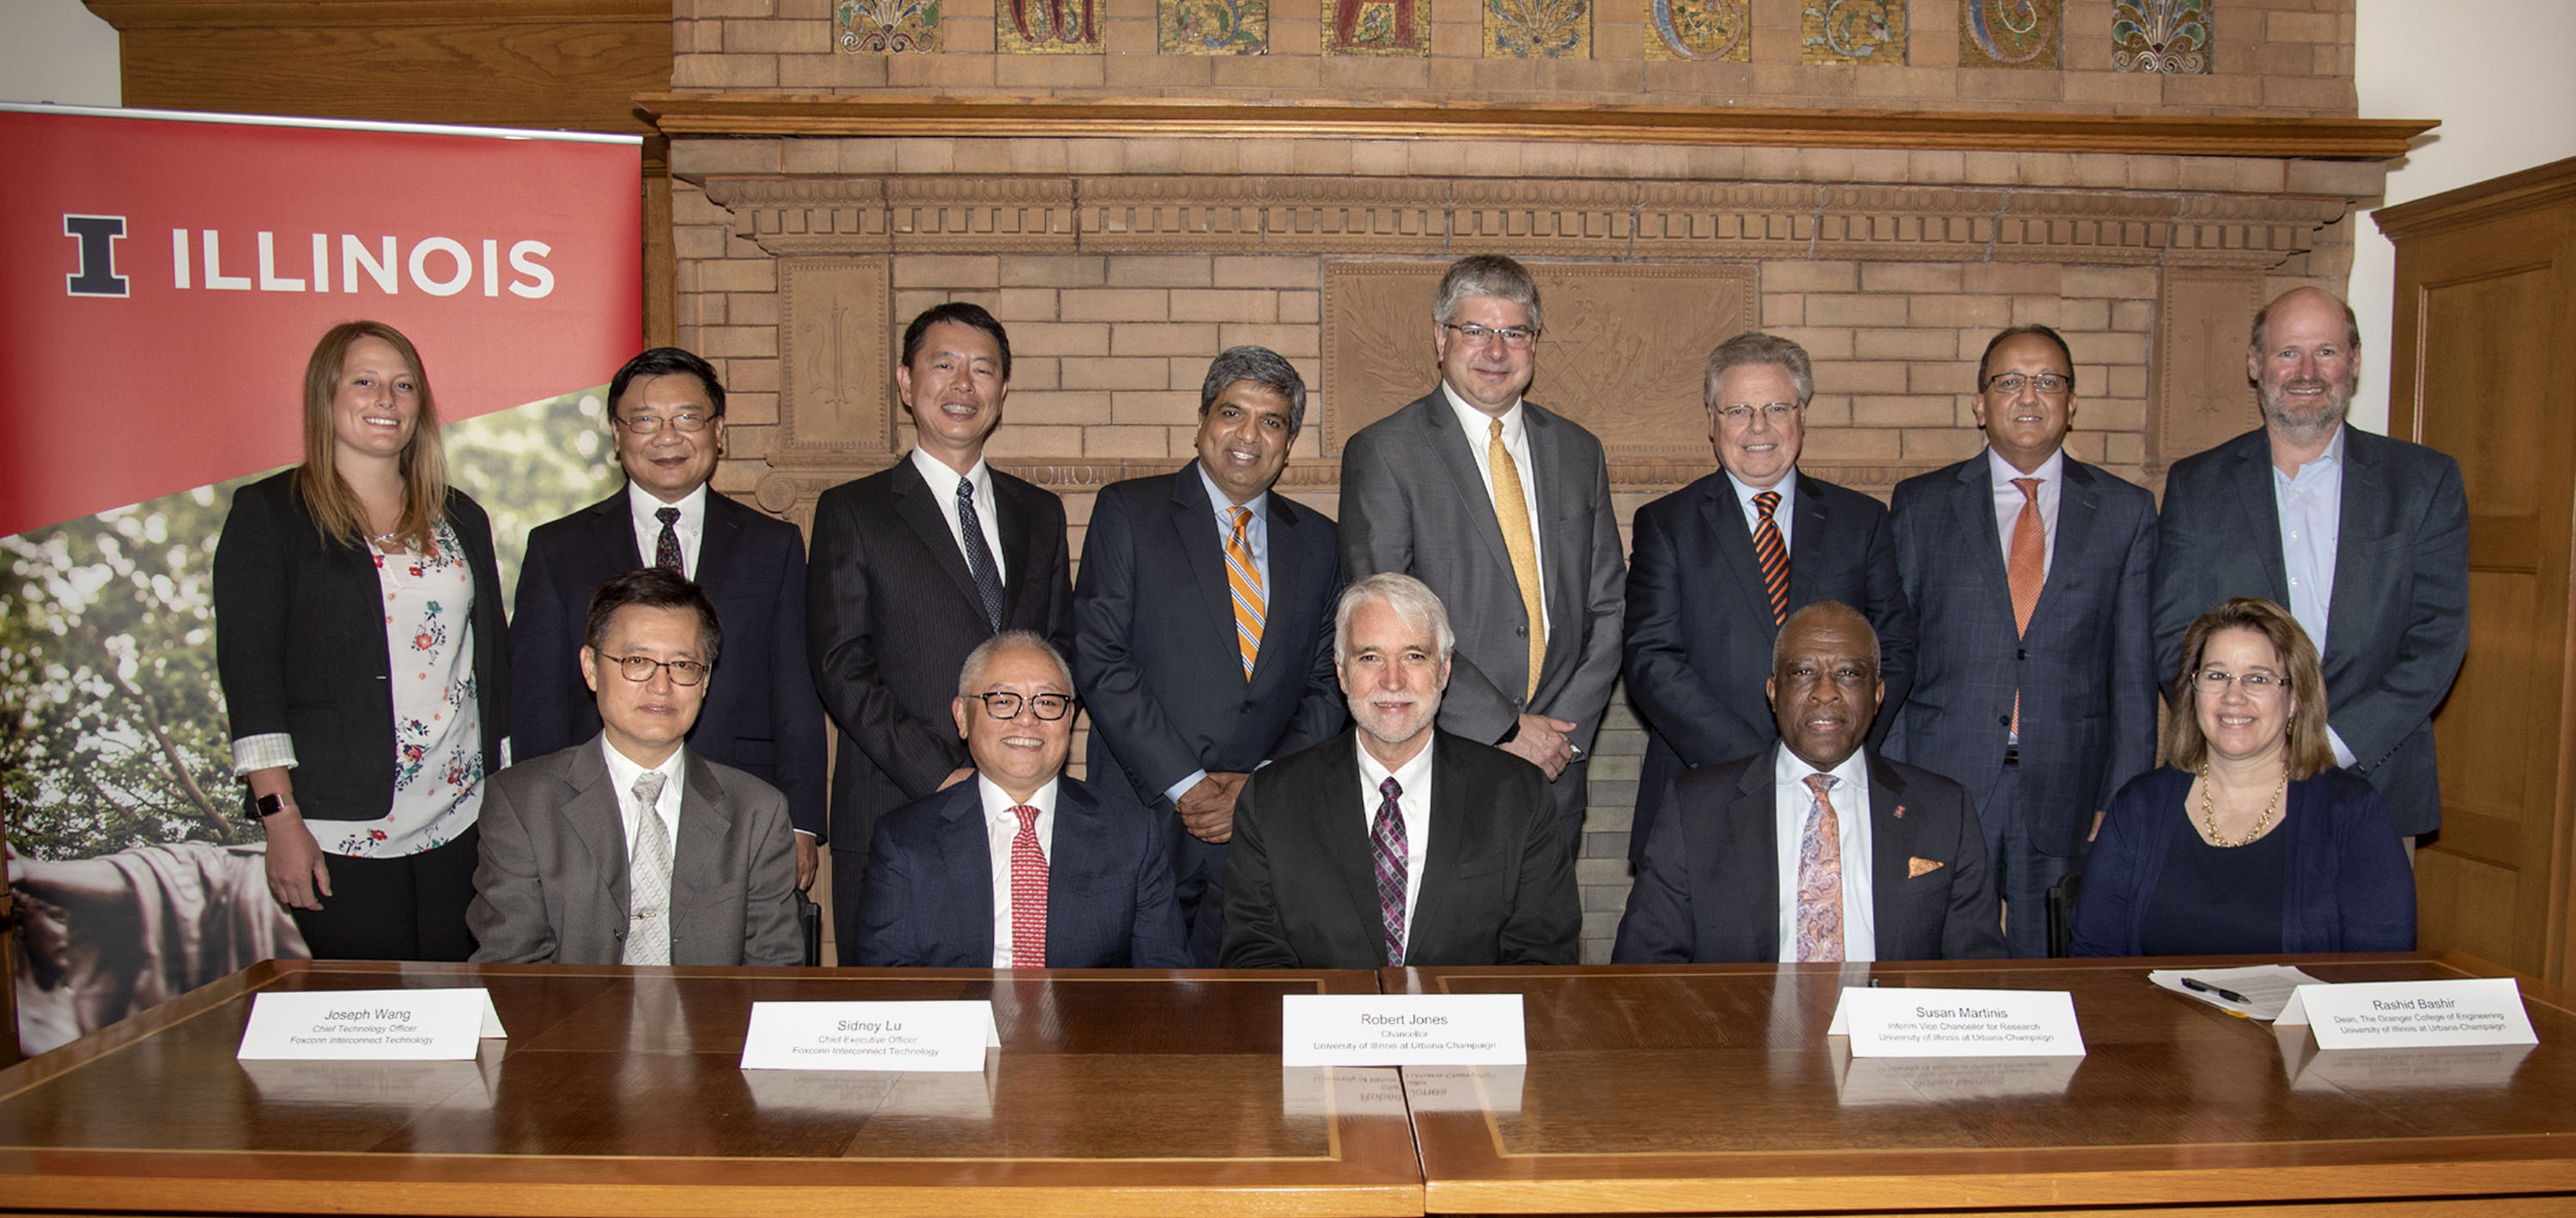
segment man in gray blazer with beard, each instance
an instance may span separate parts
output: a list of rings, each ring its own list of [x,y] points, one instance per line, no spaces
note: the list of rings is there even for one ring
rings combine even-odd
[[[1388,571],[1414,575],[1449,608],[1456,635],[1454,666],[1439,712],[1440,729],[1517,754],[1551,779],[1561,829],[1571,848],[1580,841],[1588,754],[1619,668],[1624,569],[1601,444],[1583,427],[1522,399],[1533,377],[1542,309],[1535,283],[1519,262],[1497,255],[1475,255],[1451,265],[1435,299],[1433,338],[1443,380],[1433,391],[1351,436],[1343,452],[1340,551],[1345,582]]]

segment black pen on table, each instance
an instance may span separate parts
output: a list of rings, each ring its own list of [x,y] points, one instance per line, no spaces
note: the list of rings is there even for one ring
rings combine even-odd
[[[2252,1006],[2250,999],[2234,991],[2209,985],[2190,977],[2182,977],[2181,984],[2187,989],[2197,992],[2211,995],[2241,1005]]]

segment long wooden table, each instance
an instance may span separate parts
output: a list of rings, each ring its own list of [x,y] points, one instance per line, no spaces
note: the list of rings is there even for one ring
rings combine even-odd
[[[1745,1213],[2087,1212],[2117,1206],[2119,1215],[2306,1214],[2308,1203],[2350,1214],[2576,1215],[2576,1017],[2565,995],[2523,984],[2538,1047],[2318,1052],[2305,1029],[2276,1029],[2149,985],[2144,971],[2182,961],[2056,961],[1921,964],[1436,970],[1389,974],[1390,992],[1524,994],[1529,1065],[1444,1084],[1438,1107],[1417,1102],[1414,1117],[1432,1213]],[[2070,990],[2089,1053],[2080,1059],[1853,1060],[1825,1035],[1842,984]],[[2506,975],[2466,957],[2351,956],[2296,961],[2321,981],[2348,982]]]
[[[2525,983],[2538,1048],[2318,1054],[2311,1041],[2148,986],[2139,960],[2005,964],[1233,973],[623,969],[272,962],[0,1074],[0,1212],[705,1216],[885,1214],[1961,1213],[2117,1211],[2121,1216],[2469,1212],[2488,1218],[2576,1214],[2576,1013],[2565,996]],[[1524,994],[1531,1054],[1523,1069],[1288,1071],[1277,1062],[1281,995],[1389,991]],[[257,991],[486,985],[510,1033],[469,1063],[238,1063],[232,1056]],[[736,1068],[753,1000],[993,999],[1005,1047],[984,1074],[842,1074]],[[2091,1054],[2057,1061],[1854,1061],[1823,1034],[1841,984],[2071,990]],[[2467,959],[2393,956],[2300,960],[2334,982],[2502,974]]]

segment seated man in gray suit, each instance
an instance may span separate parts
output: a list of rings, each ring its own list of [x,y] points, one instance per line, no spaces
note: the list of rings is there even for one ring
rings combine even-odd
[[[1339,678],[1357,726],[1253,773],[1237,797],[1228,867],[1222,959],[1225,968],[1577,964],[1580,914],[1571,853],[1545,773],[1520,757],[1433,726],[1451,673],[1454,637],[1442,603],[1420,580],[1384,571],[1349,586],[1338,602],[1334,636]]]
[[[977,646],[965,659],[951,713],[973,764],[972,776],[886,814],[876,824],[856,913],[858,965],[984,968],[1188,968],[1164,825],[1116,781],[1094,786],[1063,776],[1076,706],[1071,668],[1042,635],[1010,629]]]
[[[2006,955],[1997,898],[1974,805],[1964,787],[1937,774],[1870,754],[1861,747],[1883,698],[1878,643],[1866,617],[1840,602],[1819,601],[1790,614],[1775,640],[1773,674],[1766,682],[1780,740],[1755,756],[1684,772],[1666,784],[1614,945],[1616,963],[1720,963],[1992,958]]]
[[[722,643],[716,611],[696,584],[658,566],[621,574],[604,581],[591,599],[580,663],[603,724],[599,737],[504,769],[487,784],[480,816],[481,846],[467,922],[479,945],[473,960],[524,963],[696,965],[797,965],[804,947],[794,908],[796,857],[785,797],[749,774],[696,757],[682,744],[704,701]]]

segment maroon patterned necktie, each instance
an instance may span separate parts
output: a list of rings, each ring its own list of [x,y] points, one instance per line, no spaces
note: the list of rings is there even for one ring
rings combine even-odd
[[[662,525],[655,547],[655,565],[676,574],[686,576],[680,543],[676,533],[676,525],[682,513],[675,507],[666,506],[656,510],[655,515]]]
[[[1383,799],[1375,814],[1372,829],[1375,874],[1383,934],[1383,960],[1388,967],[1400,967],[1404,961],[1408,845],[1405,825],[1398,804],[1401,787],[1391,775],[1379,785]]]
[[[1783,624],[1786,616],[1788,592],[1787,586],[1789,557],[1782,537],[1773,518],[1782,496],[1775,491],[1764,491],[1753,496],[1753,502],[1760,516],[1754,531],[1754,545],[1766,586],[1776,625]]]

